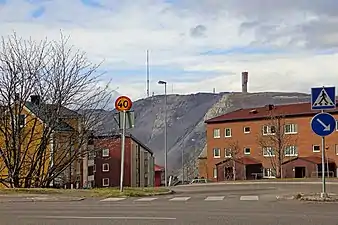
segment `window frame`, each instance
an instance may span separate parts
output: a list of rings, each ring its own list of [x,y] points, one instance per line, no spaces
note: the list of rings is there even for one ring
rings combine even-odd
[[[285,134],[297,134],[298,132],[298,128],[297,124],[293,124],[292,123],[288,124],[285,124],[284,130],[285,132]],[[287,126],[290,126],[291,128],[289,132],[287,132]],[[293,128],[295,129],[292,129]]]
[[[232,157],[231,150],[230,148],[225,148],[224,151],[225,158],[231,158]],[[230,155],[227,154],[228,151],[230,151]]]
[[[215,178],[215,180],[218,176],[218,171],[216,166],[214,169],[213,167],[213,178]]]
[[[246,134],[249,134],[251,132],[251,128],[248,126],[243,128],[243,132]],[[250,129],[248,130],[250,131],[246,131],[246,128]]]
[[[297,146],[293,145],[289,145],[291,146],[286,146],[284,150],[284,156],[288,157],[297,156],[298,156],[298,150]],[[286,152],[289,147],[289,152],[291,152],[292,150],[293,154],[286,154]]]
[[[230,128],[225,128],[224,131],[225,132],[224,137],[228,138],[231,137],[232,137],[232,129]],[[230,135],[227,135],[227,131],[231,132],[230,133]]]
[[[263,147],[263,156],[266,157],[275,157],[275,152],[273,148],[274,147],[268,146],[267,147]],[[267,152],[269,148],[270,150],[269,151],[274,153],[272,154],[265,154],[266,150]]]
[[[277,175],[272,175],[275,173],[276,174],[276,170],[274,173],[274,170],[273,168],[263,168],[263,178],[276,178],[276,176]]]
[[[264,125],[262,129],[262,132],[264,136],[269,135],[274,135],[276,134],[276,126],[272,125]],[[271,131],[273,126],[273,129],[274,127],[275,132],[272,133]],[[266,129],[266,133],[265,131]]]
[[[102,172],[109,172],[110,168],[109,163],[103,163],[102,166]],[[105,171],[105,166],[107,166],[107,168]]]
[[[108,148],[104,148],[106,149],[102,149],[102,157],[109,157],[110,153],[110,152]],[[106,150],[107,152],[107,154],[103,154],[105,153]]]
[[[221,158],[221,149],[219,148],[213,148],[213,158]],[[215,153],[217,149],[219,153],[217,157],[215,154]]]
[[[321,149],[320,145],[316,145],[312,145],[313,152],[317,153],[321,151]],[[319,150],[314,150],[316,149],[314,148],[318,146],[319,148]]]
[[[218,139],[221,138],[221,132],[220,128],[214,128],[213,131],[213,137],[214,139]],[[218,135],[214,135],[216,134],[216,131],[218,131]]]
[[[249,147],[244,147],[243,151],[244,153],[244,155],[250,155],[251,153],[251,148]],[[246,150],[249,149],[249,151],[247,154]]]
[[[102,181],[102,186],[104,187],[108,187],[110,182],[110,179],[108,178],[103,178]],[[105,179],[107,182],[107,184],[105,184]]]

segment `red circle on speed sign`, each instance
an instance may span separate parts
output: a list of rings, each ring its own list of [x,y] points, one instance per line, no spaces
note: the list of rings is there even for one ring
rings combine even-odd
[[[130,110],[132,106],[132,102],[130,98],[126,96],[121,96],[117,98],[115,102],[115,108],[119,111],[126,111]]]

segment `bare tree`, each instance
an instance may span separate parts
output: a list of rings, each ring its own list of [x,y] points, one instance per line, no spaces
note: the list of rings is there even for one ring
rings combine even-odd
[[[95,109],[103,109],[107,104],[112,96],[107,86],[100,86],[100,74],[97,74],[98,65],[93,64],[88,61],[86,54],[69,45],[68,40],[62,34],[59,41],[53,41],[43,40],[39,42],[30,39],[26,41],[15,34],[1,38],[0,55],[0,157],[0,163],[3,167],[0,178],[0,182],[11,187],[48,187],[52,182],[65,175],[66,170],[69,169],[69,182],[75,182],[74,175],[78,169],[82,159],[88,155],[87,147],[88,137],[100,118]]]
[[[282,178],[282,165],[286,157],[298,154],[297,153],[296,142],[297,142],[296,135],[291,134],[298,128],[292,126],[292,124],[288,124],[283,115],[276,115],[272,112],[266,120],[261,132],[258,135],[257,141],[262,150],[262,156],[269,158],[272,167],[273,173],[275,173],[276,178]]]
[[[230,171],[225,171],[225,175],[226,175],[225,179],[228,180],[232,180],[230,179],[236,180],[236,161],[240,156],[240,151],[239,142],[237,141],[231,141],[226,145],[225,152],[225,157],[229,159],[225,162],[225,169],[231,168]]]

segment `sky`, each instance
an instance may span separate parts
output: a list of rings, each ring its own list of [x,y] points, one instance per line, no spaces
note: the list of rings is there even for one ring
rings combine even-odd
[[[167,82],[168,93],[182,94],[202,92],[212,92],[215,87],[216,92],[241,91],[241,71],[249,71],[249,92],[271,91],[310,92],[310,87],[338,85],[338,0],[285,0],[281,1],[261,0],[109,0],[0,0],[0,36],[6,36],[15,32],[22,37],[40,40],[46,38],[50,40],[59,39],[61,30],[64,35],[70,36],[70,43],[84,51],[93,63],[102,63],[99,72],[105,73],[103,83],[111,79],[110,88],[135,100],[146,97],[146,51],[149,49],[150,93],[163,94],[164,90],[163,85],[156,84],[160,79]]]

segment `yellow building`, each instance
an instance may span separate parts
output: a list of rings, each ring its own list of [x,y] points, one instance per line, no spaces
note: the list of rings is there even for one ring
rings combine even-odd
[[[0,181],[7,186],[14,182],[16,187],[36,187],[54,185],[71,186],[82,183],[82,160],[80,156],[82,151],[81,147],[86,140],[82,137],[81,124],[81,117],[78,113],[67,108],[41,102],[40,97],[36,95],[31,97],[30,102],[21,103],[17,101],[16,108],[7,109],[3,107],[2,120],[0,124],[0,155]]]

